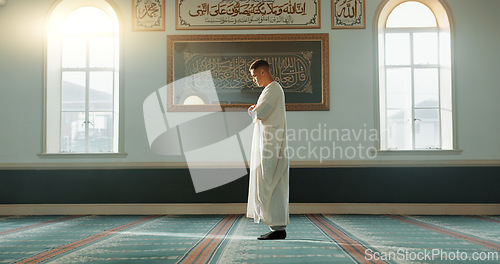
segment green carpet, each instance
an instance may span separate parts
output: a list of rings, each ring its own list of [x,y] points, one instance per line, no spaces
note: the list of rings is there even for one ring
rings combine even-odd
[[[93,215],[71,216],[0,216],[0,263],[211,263],[440,263],[499,263],[500,239],[500,216],[411,216],[389,215],[291,215],[291,222],[287,229],[288,236],[286,240],[260,241],[255,238],[269,230],[265,225],[257,224],[241,215],[210,215],[188,216],[167,215],[151,216],[107,216]]]

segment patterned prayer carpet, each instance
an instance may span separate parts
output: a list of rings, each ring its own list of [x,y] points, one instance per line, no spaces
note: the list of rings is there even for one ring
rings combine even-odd
[[[259,241],[256,237],[269,231],[267,227],[241,215],[210,215],[184,216],[172,215],[150,216],[107,216],[93,215],[71,216],[0,216],[0,263],[169,263],[382,263],[500,263],[500,216],[413,216],[391,215],[292,215],[290,224],[287,229],[287,240]]]

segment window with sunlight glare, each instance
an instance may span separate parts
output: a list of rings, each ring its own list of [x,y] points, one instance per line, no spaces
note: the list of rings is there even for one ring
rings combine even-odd
[[[380,13],[388,15],[379,17],[379,61],[383,63],[379,69],[379,96],[381,136],[380,149],[385,150],[432,150],[453,149],[451,86],[451,62],[449,29],[439,27],[433,11],[423,3],[438,2],[438,0],[407,1],[399,0],[393,0],[386,3],[387,12]],[[442,24],[450,23],[444,16]],[[440,13],[446,14],[443,8]]]
[[[46,120],[47,124],[46,139],[46,153],[109,153],[118,152],[118,130],[119,54],[119,24],[113,9],[103,0],[91,0],[93,6],[86,6],[75,8],[71,6],[83,6],[90,1],[66,1],[61,2],[54,10],[49,21],[47,57],[47,85]]]

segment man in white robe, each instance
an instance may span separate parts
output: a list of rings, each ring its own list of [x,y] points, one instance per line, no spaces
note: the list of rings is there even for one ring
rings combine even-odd
[[[249,190],[247,210],[247,217],[254,218],[254,222],[270,226],[271,232],[258,237],[259,240],[282,239],[286,238],[285,226],[289,224],[289,163],[287,150],[286,127],[286,116],[284,92],[280,84],[276,82],[269,72],[269,64],[263,60],[256,60],[250,67],[250,72],[255,83],[260,87],[265,87],[259,97],[256,105],[252,105],[248,110],[254,122],[254,127],[251,152]]]

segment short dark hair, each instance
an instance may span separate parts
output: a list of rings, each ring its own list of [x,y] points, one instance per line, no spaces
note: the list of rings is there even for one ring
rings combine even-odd
[[[249,70],[256,70],[261,67],[267,67],[265,68],[269,69],[269,64],[266,60],[260,59],[259,60],[255,60],[250,66]]]

